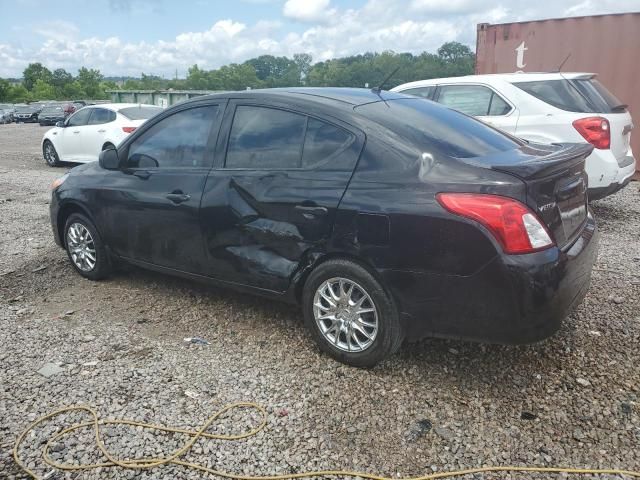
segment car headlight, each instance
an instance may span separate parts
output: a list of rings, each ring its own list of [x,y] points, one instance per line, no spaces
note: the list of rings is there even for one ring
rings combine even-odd
[[[68,173],[56,179],[51,185],[51,190],[54,190],[63,184],[66,179],[67,179],[69,175]]]

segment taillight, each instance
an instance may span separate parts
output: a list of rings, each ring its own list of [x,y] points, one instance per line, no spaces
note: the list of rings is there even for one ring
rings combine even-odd
[[[597,149],[610,149],[610,127],[609,122],[606,118],[600,117],[586,117],[574,121],[573,124],[574,127],[586,141],[593,145]]]
[[[440,193],[436,195],[438,201],[445,209],[454,214],[475,220],[487,228],[501,245],[504,251],[509,254],[520,254],[529,253],[545,249],[554,244],[546,229],[537,217],[528,207],[516,200],[506,197],[484,194],[460,193]]]
[[[137,127],[122,127],[122,130],[126,133],[131,133],[136,130]]]

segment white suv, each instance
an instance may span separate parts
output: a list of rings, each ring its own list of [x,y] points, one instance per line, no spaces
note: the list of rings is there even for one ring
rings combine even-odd
[[[486,122],[511,134],[530,141],[543,143],[578,142],[586,141],[595,147],[592,154],[587,158],[585,169],[588,175],[590,199],[599,199],[618,191],[629,182],[635,171],[635,162],[630,145],[630,133],[633,127],[632,119],[626,107],[589,73],[515,73],[468,76],[418,81],[397,86],[391,90],[426,98],[448,106]]]

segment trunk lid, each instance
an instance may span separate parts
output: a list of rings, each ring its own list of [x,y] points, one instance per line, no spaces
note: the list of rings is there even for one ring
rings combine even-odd
[[[521,147],[518,161],[502,161],[491,162],[491,169],[515,175],[526,184],[528,205],[546,225],[558,246],[562,247],[573,240],[586,220],[588,209],[587,186],[587,176],[584,170],[585,160],[594,148],[590,145],[580,144],[562,144],[546,145],[530,143]]]

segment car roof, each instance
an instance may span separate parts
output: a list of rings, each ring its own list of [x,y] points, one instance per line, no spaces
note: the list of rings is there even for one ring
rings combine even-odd
[[[102,108],[110,109],[116,111],[126,108],[137,107],[148,107],[163,108],[155,105],[142,104],[138,103],[105,103],[101,104],[88,105],[81,108],[83,109]]]
[[[407,83],[397,86],[392,90],[403,89],[446,83],[491,83],[494,81],[505,81],[511,83],[534,81],[557,80],[566,79],[589,78],[594,78],[596,74],[585,72],[524,72],[518,73],[504,73],[461,76],[457,77],[437,78],[425,80],[421,80]]]
[[[307,103],[317,103],[352,110],[354,106],[385,100],[390,100],[407,97],[405,95],[387,91],[376,92],[371,89],[361,88],[331,87],[295,87],[291,88],[281,88],[246,90],[235,92],[227,92],[196,97],[187,102],[197,102],[209,98],[239,98],[280,101]]]

